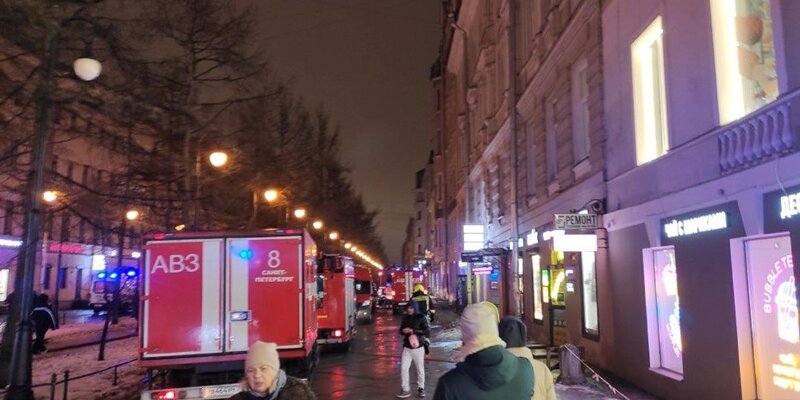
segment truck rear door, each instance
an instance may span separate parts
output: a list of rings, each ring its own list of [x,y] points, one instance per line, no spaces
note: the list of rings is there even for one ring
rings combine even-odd
[[[222,326],[222,283],[223,239],[192,239],[188,240],[165,240],[151,241],[147,245],[143,282],[142,359],[187,355],[213,354],[222,352],[221,330]]]
[[[302,236],[281,236],[279,237],[235,238],[228,239],[227,252],[229,268],[226,279],[228,287],[225,303],[225,321],[228,334],[226,350],[232,352],[246,351],[249,345],[258,340],[277,343],[279,349],[300,348],[303,344],[303,276],[302,272],[303,260]]]

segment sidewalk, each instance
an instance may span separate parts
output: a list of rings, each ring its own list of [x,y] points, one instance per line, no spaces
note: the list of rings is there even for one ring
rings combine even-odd
[[[101,338],[104,321],[93,321],[83,323],[62,325],[59,329],[48,332],[46,336],[46,346],[49,352],[65,350],[99,343]],[[129,317],[121,317],[117,325],[109,325],[107,341],[113,341],[133,337],[137,335],[137,321]]]
[[[605,384],[593,381],[587,374],[587,383],[580,385],[564,385],[556,382],[555,388],[559,400],[615,400],[624,398],[613,393]],[[436,324],[441,325],[441,329],[438,333],[434,346],[438,345],[452,347],[460,347],[460,329],[458,325],[459,315],[442,300],[436,299]],[[604,378],[611,382],[615,389],[631,400],[657,400],[657,398],[640,390],[629,383],[607,374],[602,371],[598,371]],[[558,370],[553,370],[554,377],[558,375]]]

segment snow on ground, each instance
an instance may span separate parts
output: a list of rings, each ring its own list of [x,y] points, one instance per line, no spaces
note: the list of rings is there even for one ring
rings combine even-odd
[[[144,369],[138,368],[135,361],[118,368],[118,386],[112,386],[113,370],[78,379],[73,381],[74,377],[98,371],[111,366],[135,359],[137,355],[137,338],[134,337],[107,343],[104,361],[97,361],[99,345],[86,346],[73,349],[47,353],[35,356],[33,360],[33,384],[48,384],[34,389],[36,399],[49,400],[51,374],[56,373],[59,381],[63,380],[63,372],[69,369],[70,379],[68,386],[68,399],[80,400],[125,399],[131,398],[133,393],[138,393],[142,390],[141,382],[145,375]],[[63,392],[63,383],[56,386],[56,398],[60,399]]]
[[[46,337],[49,342],[63,342],[76,340],[97,335],[102,331],[104,321],[88,321],[83,323],[77,324],[62,325],[59,329],[48,331]],[[109,324],[109,332],[112,333],[134,331],[137,327],[137,321],[129,317],[120,317],[118,325],[113,325]]]

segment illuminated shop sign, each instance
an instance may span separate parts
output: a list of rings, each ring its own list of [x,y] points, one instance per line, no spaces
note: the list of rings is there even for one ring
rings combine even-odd
[[[468,251],[481,250],[484,246],[484,229],[483,225],[463,225],[463,250]]]
[[[780,197],[780,219],[789,219],[794,217],[800,214],[800,192],[792,194],[788,194]]]
[[[538,233],[536,229],[532,229],[528,235],[526,237],[526,241],[529,246],[538,244],[539,242]]]
[[[688,236],[706,232],[721,230],[728,228],[728,220],[726,211],[717,212],[684,219],[673,219],[663,223],[663,230],[667,238],[672,238],[684,236]]]
[[[5,239],[0,239],[0,247],[2,247],[17,248],[21,246],[23,242],[21,240]]]
[[[545,241],[549,240],[557,236],[564,235],[566,231],[562,230],[549,230],[551,231],[547,231],[543,232],[542,237]]]
[[[553,248],[555,251],[566,252],[593,252],[597,251],[597,239],[595,234],[565,234],[553,238]]]
[[[472,273],[476,275],[487,275],[491,274],[493,269],[491,265],[487,265],[489,266],[476,266],[472,268]]]

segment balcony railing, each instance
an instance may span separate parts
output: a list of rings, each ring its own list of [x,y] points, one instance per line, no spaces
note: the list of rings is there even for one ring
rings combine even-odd
[[[800,91],[795,90],[782,98],[766,106],[741,120],[722,127],[718,134],[719,148],[719,163],[722,174],[729,174],[773,159],[778,156],[797,151],[796,139],[791,124],[791,103],[800,95]]]

